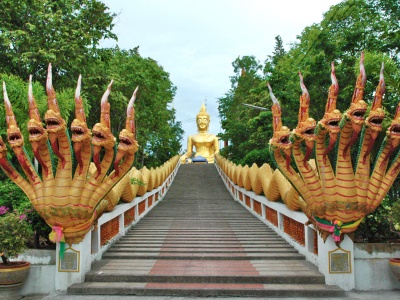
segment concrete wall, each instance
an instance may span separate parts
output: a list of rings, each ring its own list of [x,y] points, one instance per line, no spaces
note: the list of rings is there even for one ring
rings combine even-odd
[[[27,249],[23,254],[18,257],[18,260],[30,261],[31,265],[27,278],[23,284],[20,290],[20,294],[23,295],[32,294],[49,293],[54,291],[55,284],[56,264],[56,250],[47,250]]]
[[[392,273],[389,266],[389,258],[400,257],[400,244],[369,243],[354,243],[354,258],[355,280],[355,290],[360,290],[364,291],[373,290],[389,290],[400,289],[400,281],[397,280]]]

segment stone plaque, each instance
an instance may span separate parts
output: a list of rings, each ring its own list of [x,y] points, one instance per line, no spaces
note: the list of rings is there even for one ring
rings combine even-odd
[[[80,256],[80,252],[75,250],[71,248],[67,248],[64,253],[64,257],[63,258],[59,257],[59,272],[79,272]]]
[[[332,251],[329,251],[329,273],[351,273],[351,255],[350,251],[347,251],[340,248],[338,248]]]

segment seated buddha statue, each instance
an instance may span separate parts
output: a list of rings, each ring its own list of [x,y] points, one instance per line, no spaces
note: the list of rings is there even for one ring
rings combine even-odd
[[[187,152],[181,156],[181,163],[192,162],[203,162],[214,163],[214,154],[219,152],[219,144],[217,136],[208,132],[209,125],[210,121],[210,117],[206,110],[206,109],[203,103],[200,111],[196,117],[196,121],[198,130],[198,134],[191,135],[188,137],[187,146]],[[193,151],[193,147],[195,147],[195,154],[192,160]]]

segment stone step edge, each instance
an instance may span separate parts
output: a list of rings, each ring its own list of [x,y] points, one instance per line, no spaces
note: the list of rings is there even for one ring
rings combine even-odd
[[[287,248],[294,249],[292,246],[286,243],[269,245],[259,244],[245,244],[241,243],[237,244],[214,244],[194,243],[182,243],[178,244],[174,243],[162,243],[164,242],[156,243],[130,243],[118,242],[113,245],[113,247],[139,248],[153,248],[157,247],[176,248],[184,248],[182,247],[191,248],[198,248],[211,249],[218,248],[222,247],[227,249],[232,248],[249,248],[272,249],[278,249]]]
[[[182,256],[156,255],[127,255],[109,254],[105,253],[102,258],[113,259],[142,259],[175,260],[235,260],[233,261],[242,260],[277,260],[275,259],[284,260],[305,260],[304,256],[294,254],[289,256],[278,256],[280,257],[272,256],[202,256],[198,255],[196,256],[190,255],[192,256],[188,256],[180,255]]]
[[[252,276],[234,275],[209,275],[205,276],[197,275],[143,275],[121,274],[98,274],[98,271],[89,271],[85,277],[85,282],[134,282],[180,283],[221,283],[252,284],[325,284],[325,279],[323,275],[307,275],[303,276],[295,275],[256,275]]]
[[[268,247],[274,247],[282,245],[278,247],[284,247],[288,246],[294,248],[290,245],[285,241],[268,241],[268,244],[264,241],[254,241],[248,242],[236,241],[232,241],[228,243],[224,242],[214,241],[209,241],[208,243],[204,243],[204,241],[196,242],[191,241],[187,242],[182,241],[178,244],[176,242],[160,240],[156,241],[152,240],[150,241],[146,241],[140,242],[142,241],[127,240],[122,238],[114,244],[116,245],[122,244],[131,245],[164,245],[162,246],[168,245],[206,245],[219,246],[221,245],[226,246],[231,245],[233,246],[238,245],[244,247],[249,247],[261,245]]]
[[[258,250],[245,250],[247,251],[241,250],[243,251],[237,250],[230,250],[232,251],[223,250],[217,251],[217,249],[215,250],[179,250],[178,249],[174,250],[163,250],[162,248],[158,249],[138,250],[134,248],[128,248],[124,247],[119,249],[114,247],[112,247],[106,252],[118,253],[125,252],[129,252],[134,249],[134,251],[132,252],[139,253],[164,253],[162,254],[169,253],[218,253],[220,254],[225,253],[229,254],[242,253],[269,253],[267,254],[276,253],[298,253],[298,251],[294,249],[287,249],[283,250],[281,249],[277,250],[273,250],[267,251],[266,249]]]
[[[233,284],[231,288],[225,284],[223,288],[209,287],[203,285],[199,288],[187,287],[188,288],[170,287],[162,287],[136,288],[129,285],[132,283],[124,283],[120,284],[116,283],[103,284],[102,286],[92,287],[88,284],[74,284],[68,288],[67,293],[71,295],[125,295],[148,296],[181,296],[204,297],[219,297],[223,296],[246,297],[283,297],[287,298],[296,297],[319,297],[323,298],[332,297],[345,297],[345,292],[336,287],[328,288],[324,285],[292,285],[288,284],[280,285],[273,284],[267,285],[263,285],[263,288],[254,288],[254,284],[249,284],[247,289],[245,284],[241,284],[239,288]]]
[[[279,241],[283,242],[282,238],[275,237],[271,237],[247,238],[235,237],[235,236],[227,238],[216,237],[210,236],[212,237],[205,237],[207,236],[201,237],[183,237],[185,236],[179,237],[180,236],[172,237],[165,236],[161,237],[156,237],[148,236],[144,237],[138,236],[129,236],[125,235],[122,239],[127,240],[154,240],[156,239],[164,241],[181,240],[185,241],[188,240],[188,241],[199,240],[203,241],[205,240],[216,241],[214,240],[221,241],[232,241],[236,242],[241,241],[256,241],[260,242],[267,241]]]

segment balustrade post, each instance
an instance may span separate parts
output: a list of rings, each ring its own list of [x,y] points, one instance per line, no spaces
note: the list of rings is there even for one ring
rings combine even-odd
[[[279,212],[277,212],[278,226],[277,226],[281,232],[284,232],[284,215]]]
[[[125,235],[124,217],[124,213],[121,213],[119,216],[119,220],[118,218],[119,224],[119,234],[121,235]]]
[[[325,277],[325,283],[328,285],[336,285],[346,291],[352,290],[355,288],[354,267],[354,243],[345,233],[343,239],[339,247],[336,245],[332,236],[328,236],[325,243],[320,235],[318,235],[318,264],[319,270]]]
[[[65,250],[62,257],[60,257],[60,245],[59,241],[56,245],[56,259],[55,290],[66,291],[69,286],[75,283],[80,283],[84,282],[85,274],[90,271],[91,267],[91,230],[86,235],[84,239],[78,244],[72,244],[71,247],[67,244],[65,244]]]
[[[91,245],[92,253],[96,253],[99,251],[101,247],[100,242],[100,231],[99,226],[95,225],[91,231]]]
[[[305,237],[305,247],[309,253],[314,253],[314,234],[315,230],[309,226],[308,225],[304,225],[305,229],[304,231]]]

